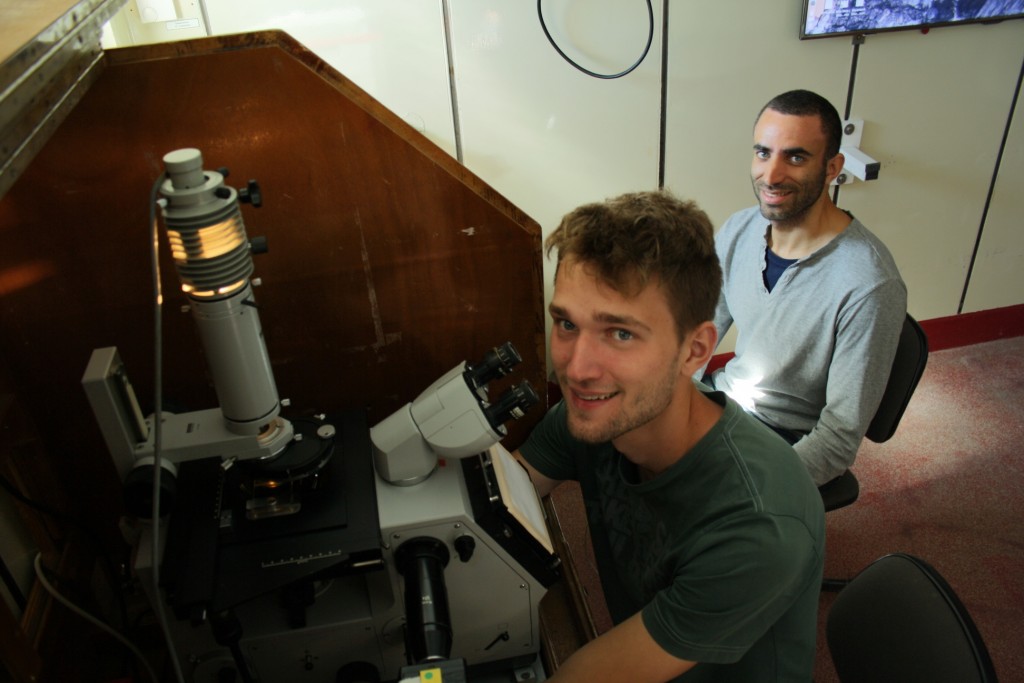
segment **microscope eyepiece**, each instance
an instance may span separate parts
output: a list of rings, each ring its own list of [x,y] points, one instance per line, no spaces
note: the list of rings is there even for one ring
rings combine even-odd
[[[539,397],[528,381],[524,381],[518,385],[511,387],[492,404],[484,408],[484,412],[492,426],[496,429],[511,418],[520,419],[527,409],[539,402]]]
[[[479,364],[466,366],[467,380],[474,389],[485,386],[489,381],[507,375],[515,365],[521,362],[522,358],[510,341],[487,352],[483,360]]]

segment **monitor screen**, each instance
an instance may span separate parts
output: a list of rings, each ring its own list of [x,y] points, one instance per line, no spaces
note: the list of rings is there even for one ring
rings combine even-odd
[[[967,23],[995,22],[1003,20],[1024,18],[1024,0],[802,0],[803,6],[800,33],[800,39],[863,34],[900,30],[919,29]]]

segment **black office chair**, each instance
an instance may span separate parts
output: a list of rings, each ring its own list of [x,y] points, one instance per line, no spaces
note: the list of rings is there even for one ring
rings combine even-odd
[[[896,553],[879,558],[857,575],[837,597],[827,616],[826,638],[840,683],[995,683],[997,678],[989,653],[968,612],[944,578],[925,561],[908,554]]]
[[[875,415],[865,435],[870,440],[877,443],[885,442],[893,436],[924,371],[928,356],[928,342],[924,331],[913,317],[908,313],[904,322],[887,385]],[[847,471],[819,488],[826,512],[852,504],[859,497],[859,482],[851,471]]]

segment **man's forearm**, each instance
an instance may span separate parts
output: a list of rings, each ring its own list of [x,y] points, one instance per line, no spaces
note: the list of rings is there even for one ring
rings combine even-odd
[[[652,639],[643,623],[639,612],[622,623],[590,642],[570,657],[549,679],[552,683],[621,683],[625,681],[632,683],[664,683],[688,671],[695,663],[676,658],[665,651]]]

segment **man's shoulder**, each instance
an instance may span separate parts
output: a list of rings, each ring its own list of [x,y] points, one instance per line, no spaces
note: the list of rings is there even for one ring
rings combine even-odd
[[[792,447],[776,433],[741,407],[733,398],[721,391],[708,391],[704,394],[724,407],[723,414],[708,436],[714,441],[728,443],[731,456],[747,464],[756,461],[771,463],[771,467],[791,468],[798,473],[803,466]]]
[[[799,465],[799,460],[789,443],[762,422],[741,407],[731,397],[727,397],[728,403],[736,408],[726,412],[731,417],[727,427],[731,440],[736,446],[739,456],[745,460],[762,459],[773,462],[784,462],[788,460]]]
[[[783,502],[794,497],[808,497],[816,501],[819,495],[794,448],[774,431],[759,420],[744,410],[731,397],[726,397],[727,405],[724,417],[723,429],[727,436],[737,462],[742,463],[740,470],[751,490],[759,490],[763,496],[776,496]]]
[[[860,271],[867,270],[873,273],[871,281],[875,282],[882,279],[902,280],[894,257],[883,241],[856,218],[835,242],[834,252],[841,257],[831,261],[841,261],[849,268],[853,268]]]
[[[563,461],[581,460],[601,454],[613,451],[611,443],[589,444],[575,438],[569,430],[564,401],[560,400],[550,407],[548,411],[533,428],[518,450],[535,468],[544,459]]]
[[[532,442],[538,441],[542,438],[549,440],[570,439],[566,421],[564,401],[560,400],[555,402],[533,428],[523,447],[528,448]]]
[[[763,217],[758,206],[755,205],[738,211],[732,214],[722,225],[718,234],[735,234],[744,232],[753,225],[764,224],[768,223]]]
[[[730,216],[715,234],[716,249],[719,253],[720,259],[732,253],[741,245],[749,245],[753,242],[759,241],[763,242],[767,226],[767,222],[762,216],[758,207],[754,206],[737,212]],[[744,246],[740,251],[747,251]]]

